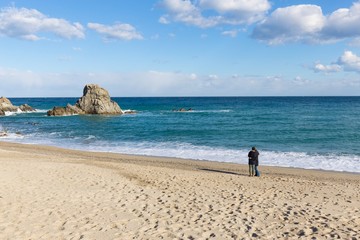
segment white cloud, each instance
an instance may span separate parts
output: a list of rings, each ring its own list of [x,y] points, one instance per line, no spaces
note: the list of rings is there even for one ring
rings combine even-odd
[[[214,0],[202,0],[198,1],[182,0],[164,0],[160,3],[169,13],[159,18],[159,22],[167,24],[172,20],[176,22],[180,22],[191,25],[203,28],[213,27],[222,24],[229,24],[233,25],[242,24],[250,24],[262,19],[270,8],[270,3],[266,0],[255,0],[251,1],[245,0],[224,0],[220,1]]]
[[[344,71],[355,72],[360,73],[360,57],[350,51],[345,51],[338,59],[336,63],[328,65],[324,65],[320,63],[315,64],[314,68],[313,68],[315,72],[323,72],[327,73]]]
[[[193,25],[204,28],[214,26],[218,24],[218,19],[213,17],[206,18],[202,16],[201,11],[198,7],[194,5],[190,0],[164,0],[161,5],[170,13],[161,17],[159,21],[165,23],[169,23],[171,19],[177,22],[182,22],[191,25]]]
[[[297,85],[301,85],[300,86],[308,84],[310,81],[301,77],[302,76],[297,76],[293,79],[293,83]]]
[[[103,35],[104,35],[105,39],[108,40],[118,39],[119,40],[132,40],[136,39],[139,40],[143,39],[143,37],[132,25],[128,24],[121,23],[117,23],[111,26],[109,26],[97,23],[88,23],[87,27]]]
[[[115,72],[87,72],[57,73],[47,73],[17,70],[18,69],[5,69],[0,67],[0,96],[15,97],[79,97],[82,92],[83,86],[88,83],[96,83],[109,90],[111,97],[140,96],[280,96],[303,95],[357,95],[360,91],[360,79],[348,77],[345,79],[339,79],[335,78],[329,82],[328,78],[322,78],[314,80],[297,77],[288,79],[283,76],[244,76],[237,74],[231,75],[205,74],[174,72],[150,71],[133,73]]]
[[[327,17],[327,22],[322,32],[324,36],[322,37],[333,39],[331,38],[340,39],[351,37],[360,37],[360,26],[359,28],[360,20],[360,2],[355,2],[349,9],[345,8],[342,8],[335,11]]]
[[[0,35],[10,37],[33,41],[42,39],[41,33],[52,33],[60,37],[69,39],[74,38],[85,38],[84,30],[83,26],[79,23],[71,23],[63,19],[55,18],[50,18],[38,11],[34,9],[8,7],[0,9]]]
[[[278,44],[291,41],[293,42],[298,41],[312,41],[323,27],[325,23],[325,18],[320,7],[315,5],[297,5],[284,8],[278,8],[265,20],[255,27],[252,37],[266,41],[270,44]]]
[[[170,22],[168,18],[168,16],[161,16],[159,19],[159,23],[165,24],[169,24]]]
[[[200,0],[199,5],[202,9],[207,9],[214,10],[221,14],[225,19],[223,19],[224,23],[243,24],[245,23],[250,24],[258,21],[264,18],[265,14],[269,10],[271,6],[268,0],[251,0],[253,1],[245,0]]]
[[[342,8],[335,11],[329,15],[324,15],[320,6],[314,5],[296,5],[277,9],[268,17],[256,26],[252,34],[253,38],[267,42],[269,44],[279,44],[289,42],[318,43],[329,43],[339,41],[348,38],[360,38],[360,29],[359,25],[360,19],[360,1],[355,3],[349,8]]]
[[[222,35],[233,37],[233,38],[237,36],[238,32],[237,30],[230,30],[228,31],[224,31],[223,30]]]
[[[325,73],[338,72],[342,70],[342,67],[341,66],[337,64],[325,65],[318,63],[316,65],[315,63],[314,70],[316,72],[323,72]]]
[[[360,57],[356,55],[350,51],[345,51],[341,57],[339,58],[338,63],[343,66],[345,71],[354,71],[360,73]]]

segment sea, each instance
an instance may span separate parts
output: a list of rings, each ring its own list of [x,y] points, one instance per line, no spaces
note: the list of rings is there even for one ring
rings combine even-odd
[[[360,97],[127,97],[113,98],[124,111],[136,111],[136,114],[111,115],[82,115],[50,117],[45,113],[55,106],[65,106],[69,103],[74,105],[78,98],[9,98],[14,105],[28,104],[38,110],[33,113],[8,113],[0,118],[0,131],[6,131],[9,135],[0,138],[0,141],[5,141],[29,144],[39,144],[79,150],[181,158],[247,164],[247,154],[254,145],[260,153],[260,165],[275,166],[310,169],[317,169],[360,173]],[[191,111],[177,111],[182,108]]]

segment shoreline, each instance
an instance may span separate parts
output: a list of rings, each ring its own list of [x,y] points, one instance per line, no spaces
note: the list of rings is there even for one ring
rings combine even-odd
[[[359,174],[318,170],[260,166],[262,177],[248,177],[248,165],[207,161],[119,154],[115,153],[89,152],[46,146],[4,142],[0,142],[0,216],[0,238],[5,239],[71,239],[243,239],[288,239],[301,238],[332,239],[336,238],[349,239],[356,237],[360,229],[360,179]]]
[[[61,147],[57,146],[45,145],[29,143],[22,143],[7,141],[0,141],[0,150],[3,146],[5,147],[9,147],[17,149],[33,149],[29,146],[33,146],[37,149],[40,149],[48,151],[57,151],[70,153],[77,154],[87,155],[96,154],[96,155],[101,154],[111,155],[111,158],[125,158],[134,159],[138,158],[143,159],[161,159],[166,162],[173,161],[185,161],[185,163],[189,162],[193,163],[206,163],[218,165],[223,165],[241,166],[241,169],[248,166],[247,164],[222,161],[185,158],[173,157],[161,156],[134,154],[119,153],[115,152],[89,151],[81,149],[74,149]],[[341,171],[321,169],[307,168],[286,166],[262,165],[260,160],[259,169],[268,169],[274,171],[282,169],[292,171],[315,171],[333,173],[340,173],[345,174],[360,175],[360,172]]]

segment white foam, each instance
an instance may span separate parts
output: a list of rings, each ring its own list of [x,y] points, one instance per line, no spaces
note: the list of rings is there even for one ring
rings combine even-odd
[[[172,157],[188,159],[205,160],[224,162],[230,162],[242,164],[247,164],[248,162],[247,155],[249,150],[245,149],[240,150],[236,150],[198,146],[194,146],[190,144],[182,143],[151,143],[147,142],[139,143],[114,143],[110,145],[104,142],[97,141],[95,145],[85,147],[84,150],[93,151],[115,152],[129,154],[155,156]],[[289,167],[309,169],[317,169],[337,171],[356,172],[360,172],[360,157],[355,155],[342,155],[330,154],[326,155],[312,154],[308,154],[304,152],[286,152],[260,151],[260,165],[275,166]]]
[[[44,138],[40,136],[35,136],[23,138],[13,135],[6,139],[18,142],[23,142],[47,145],[90,151],[106,152],[110,152],[139,155],[167,157],[173,157],[186,159],[205,160],[224,162],[230,162],[242,164],[248,164],[248,160],[247,156],[249,149],[242,149],[236,150],[221,148],[214,148],[206,146],[195,146],[191,144],[178,142],[122,142],[102,141],[97,139],[96,136],[90,135],[83,138],[79,137],[75,139],[58,139],[60,133],[54,132],[50,134],[50,138]],[[346,155],[328,154],[324,155],[316,154],[308,154],[304,152],[297,152],[263,151],[260,150],[260,167],[264,165],[310,169],[318,169],[336,171],[355,172],[360,173],[360,156],[354,155]]]
[[[24,113],[22,110],[18,109],[16,109],[18,110],[14,112],[6,111],[5,112],[5,116],[10,116],[18,114]]]
[[[19,108],[18,107],[17,111],[12,112],[10,111],[5,111],[5,116],[11,116],[20,114],[24,114],[39,113],[45,113],[49,110],[39,109],[35,109],[35,111],[23,111]]]
[[[50,110],[42,109],[36,109],[34,110],[38,113],[46,113]]]
[[[14,141],[14,140],[16,141],[17,140],[24,139],[24,136],[23,135],[18,133],[13,133],[5,132],[4,131],[5,135],[2,135],[3,132],[0,131],[0,138],[1,140]]]
[[[233,110],[225,109],[221,109],[217,110],[193,110],[193,112],[208,113],[226,113],[233,112]]]
[[[210,110],[199,110],[194,109],[190,110],[182,111],[174,110],[170,112],[183,113],[226,113],[233,112],[233,110],[227,109]]]
[[[136,113],[138,112],[135,110],[127,109],[125,110],[121,110],[123,114]]]

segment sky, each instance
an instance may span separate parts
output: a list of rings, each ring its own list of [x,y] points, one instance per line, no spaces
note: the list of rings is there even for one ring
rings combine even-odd
[[[80,97],[85,84],[95,83],[108,90],[112,97],[173,96],[359,96],[360,90],[360,0],[307,0],[146,0],[106,0],[54,0],[50,1],[28,0],[0,0],[0,96],[13,97]]]

